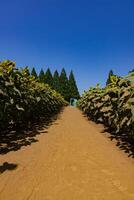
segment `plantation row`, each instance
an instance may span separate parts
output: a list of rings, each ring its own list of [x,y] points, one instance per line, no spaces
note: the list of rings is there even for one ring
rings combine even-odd
[[[10,126],[19,125],[24,124],[35,119],[38,119],[39,117],[46,116],[46,117],[51,116],[54,112],[58,112],[60,108],[67,104],[63,98],[60,94],[53,90],[46,84],[38,82],[35,78],[29,74],[29,72],[28,68],[18,69],[16,67],[14,62],[8,61],[3,61],[5,62],[0,62],[0,128],[4,129]]]
[[[89,117],[93,120],[98,123],[102,123],[107,127],[108,127],[113,134],[118,134],[123,137],[124,133],[129,139],[134,139],[134,88],[128,80],[123,79],[116,76],[111,76],[110,78],[110,82],[105,88],[101,89],[98,84],[95,88],[90,88],[89,91],[85,92],[82,97],[78,102],[78,107]]]

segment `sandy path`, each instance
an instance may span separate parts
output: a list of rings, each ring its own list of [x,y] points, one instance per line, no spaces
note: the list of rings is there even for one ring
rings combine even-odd
[[[4,155],[0,155],[0,166],[5,162],[17,164],[19,166],[14,170],[8,170],[0,175],[0,200],[134,200],[134,161],[129,158],[112,143],[104,134],[100,133],[100,126],[96,125],[84,118],[78,109],[67,107],[58,120],[48,129],[48,133],[40,134],[35,138],[40,141],[30,146],[22,147],[20,151],[10,152]]]

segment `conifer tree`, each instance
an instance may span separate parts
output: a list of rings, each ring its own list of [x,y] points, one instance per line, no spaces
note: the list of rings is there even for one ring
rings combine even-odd
[[[54,72],[53,79],[53,89],[60,93],[60,80],[58,71],[57,70]]]
[[[35,69],[34,66],[31,72],[31,75],[35,77],[37,80],[38,77]]]
[[[27,71],[27,75],[31,76],[30,75],[30,71],[28,66],[26,66]]]
[[[45,75],[43,70],[42,68],[39,74],[39,78],[40,82],[44,83],[45,81]]]
[[[79,99],[80,97],[80,96],[76,83],[72,69],[69,76],[69,88],[70,98],[74,98]]]
[[[69,88],[69,84],[65,69],[63,68],[61,72],[60,79],[60,92],[62,96],[63,96],[66,101],[70,101]]]
[[[111,78],[110,77],[114,75],[112,70],[110,70],[109,73],[108,78],[106,84],[107,85],[111,83]]]
[[[53,79],[52,74],[49,68],[48,68],[45,74],[45,83],[49,85],[51,87],[53,87]]]

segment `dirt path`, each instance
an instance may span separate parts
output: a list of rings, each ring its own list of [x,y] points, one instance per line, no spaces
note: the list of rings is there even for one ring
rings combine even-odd
[[[23,147],[18,151],[13,151],[4,155],[0,155],[0,165],[6,162],[15,164],[11,168],[17,165],[17,168],[13,170],[7,170],[0,175],[0,200],[134,200],[134,161],[129,158],[112,143],[105,135],[101,133],[101,127],[87,120],[78,109],[67,107],[58,120],[49,128],[47,133],[41,134],[37,136],[38,142],[27,147]]]

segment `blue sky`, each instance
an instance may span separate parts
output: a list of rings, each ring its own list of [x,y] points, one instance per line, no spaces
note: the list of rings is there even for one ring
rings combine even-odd
[[[68,74],[72,68],[73,69],[80,92],[89,88],[89,86],[93,86],[97,83],[99,83],[103,86],[106,81],[107,75],[110,69],[113,69],[114,73],[120,75],[126,75],[128,71],[134,68],[134,0],[22,0],[0,0],[0,60],[8,59],[16,61],[17,66],[24,66],[28,65],[31,69],[34,65],[38,72],[43,66],[44,70],[51,67],[52,72],[57,68],[60,72],[62,67],[64,67]]]

